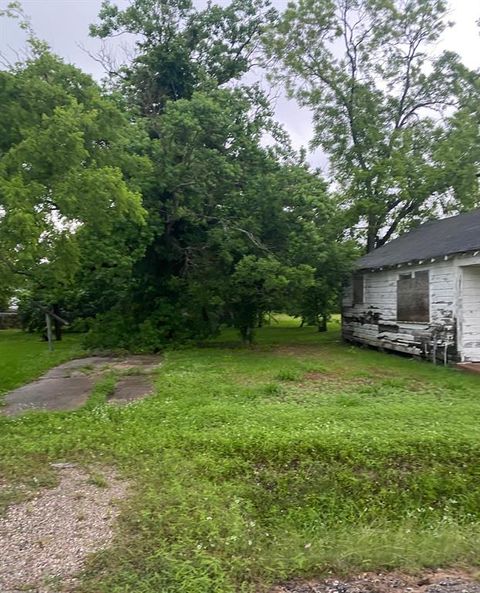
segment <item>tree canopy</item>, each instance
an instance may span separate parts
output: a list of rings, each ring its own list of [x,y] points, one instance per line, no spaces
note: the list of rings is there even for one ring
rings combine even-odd
[[[139,183],[134,179],[150,168],[150,163],[127,149],[134,141],[135,133],[125,116],[89,77],[46,51],[9,72],[0,72],[0,99],[2,106],[0,117],[0,266],[3,288],[25,284],[31,289],[47,291],[53,300],[69,289],[80,269],[88,265],[93,270],[106,266],[113,268],[124,266],[125,248],[117,249],[119,243],[125,243],[146,224]]]
[[[285,311],[323,329],[330,314],[338,310],[342,285],[358,252],[380,245],[423,219],[478,204],[478,167],[480,159],[478,74],[465,68],[453,52],[430,58],[429,52],[447,26],[445,2],[437,0],[296,0],[280,14],[265,0],[234,0],[224,7],[211,4],[198,11],[190,0],[133,0],[123,10],[106,0],[90,33],[102,39],[127,34],[135,47],[132,57],[120,67],[106,62],[108,79],[103,86],[51,53],[34,35],[27,21],[21,21],[29,33],[30,57],[0,72],[0,302],[15,294],[34,328],[36,306],[55,307],[88,332],[88,344],[105,348],[157,350],[172,342],[203,338],[216,333],[223,323],[237,327],[244,341],[252,342],[255,330],[273,311]],[[314,143],[325,151],[331,167],[328,181],[291,148],[288,136],[275,120],[269,98],[254,76],[260,63],[270,76],[313,113]],[[15,3],[11,14],[22,14]]]
[[[453,176],[445,175],[444,163],[437,160],[437,144],[446,132],[442,116],[461,106],[465,82],[471,75],[453,52],[445,52],[434,58],[434,46],[447,26],[447,3],[442,0],[413,0],[388,2],[380,0],[299,0],[290,4],[268,36],[266,43],[269,54],[279,61],[273,77],[285,84],[290,94],[313,111],[315,133],[313,143],[324,149],[330,160],[331,170],[351,227],[363,226],[368,251],[382,245],[401,231],[433,215],[440,215],[451,206],[449,190],[454,184]],[[457,195],[456,208],[472,204],[472,196],[465,202]],[[452,169],[460,165],[461,160],[449,163]]]

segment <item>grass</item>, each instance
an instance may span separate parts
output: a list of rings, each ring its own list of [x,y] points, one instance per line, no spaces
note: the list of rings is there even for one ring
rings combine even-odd
[[[52,367],[81,354],[80,336],[69,334],[65,335],[62,341],[55,344],[55,351],[49,352],[47,343],[41,340],[37,334],[29,334],[16,330],[0,330],[0,394],[15,388],[36,378]]]
[[[49,483],[54,477],[49,461],[74,461],[97,467],[113,465],[132,483],[131,495],[123,509],[113,547],[93,557],[84,576],[81,591],[101,593],[224,593],[264,591],[273,583],[287,578],[374,569],[398,568],[412,570],[422,567],[477,563],[480,540],[480,379],[457,371],[341,344],[336,323],[326,335],[284,319],[259,331],[256,348],[239,348],[231,331],[197,348],[168,352],[156,379],[156,395],[121,408],[104,404],[114,379],[106,377],[83,410],[69,413],[34,413],[13,419],[0,418],[0,473],[11,484]]]
[[[100,408],[107,402],[109,396],[114,392],[118,378],[116,373],[110,371],[96,382],[85,404],[84,409],[88,411]]]

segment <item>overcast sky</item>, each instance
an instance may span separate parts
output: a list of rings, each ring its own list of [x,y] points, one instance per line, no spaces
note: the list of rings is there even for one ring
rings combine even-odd
[[[99,41],[88,37],[88,25],[95,21],[101,4],[101,0],[23,0],[22,4],[26,13],[30,16],[33,27],[37,35],[48,42],[53,51],[98,79],[102,78],[103,72],[101,66],[79,47],[84,46],[90,53],[95,54],[99,47]],[[460,54],[467,66],[476,69],[480,67],[480,35],[476,22],[480,17],[480,0],[450,0],[451,11],[450,18],[456,25],[447,31],[439,48],[453,50]],[[307,146],[312,136],[311,119],[309,112],[301,109],[293,102],[281,97],[276,102],[276,112],[277,118],[289,132],[295,147]],[[24,45],[25,37],[13,21],[0,18],[0,52],[12,55],[12,50],[19,51]],[[310,155],[309,161],[316,166],[326,164],[321,154],[318,152]],[[286,6],[288,0],[273,0],[273,3],[279,10]],[[116,5],[123,6],[128,5],[128,0],[117,0]],[[196,0],[196,5],[202,7],[206,4],[206,0]],[[4,8],[9,0],[0,0],[0,7]],[[227,0],[216,1],[223,5]]]

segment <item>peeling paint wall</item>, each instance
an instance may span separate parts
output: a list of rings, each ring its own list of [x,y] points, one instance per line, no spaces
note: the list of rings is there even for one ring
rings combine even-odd
[[[384,270],[364,271],[364,296],[363,303],[354,304],[352,285],[347,286],[344,293],[342,327],[344,340],[401,352],[441,362],[463,360],[480,361],[480,268],[469,267],[480,265],[480,254],[456,256],[414,265],[404,265]],[[397,283],[401,274],[429,270],[429,320],[424,322],[407,322],[397,320]]]
[[[462,354],[462,360],[468,362],[480,361],[480,266],[467,266],[462,268],[460,287],[459,311],[461,314],[461,333],[459,332]]]

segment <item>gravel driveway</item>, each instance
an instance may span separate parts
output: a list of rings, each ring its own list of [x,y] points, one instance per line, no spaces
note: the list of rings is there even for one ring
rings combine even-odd
[[[37,593],[46,593],[75,583],[75,577],[82,568],[88,555],[109,545],[113,536],[113,526],[119,511],[117,502],[126,496],[127,484],[119,480],[112,470],[101,470],[101,479],[94,480],[89,473],[70,464],[56,464],[60,480],[57,487],[39,492],[36,497],[26,502],[10,506],[4,516],[0,518],[0,593],[12,593],[31,591]]]

